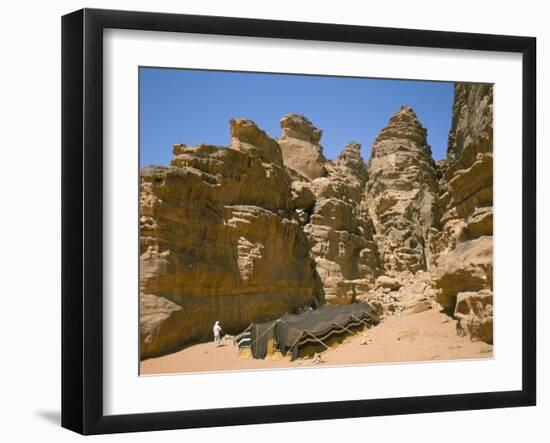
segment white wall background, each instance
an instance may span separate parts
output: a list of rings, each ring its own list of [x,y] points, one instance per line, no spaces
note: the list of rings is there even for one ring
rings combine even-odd
[[[542,155],[545,121],[550,120],[550,94],[542,85],[542,78],[549,75],[550,34],[544,2],[534,0],[489,2],[466,0],[455,2],[394,0],[390,2],[316,1],[277,0],[269,3],[255,0],[205,0],[185,3],[162,0],[60,1],[49,2],[13,1],[3,3],[0,45],[2,58],[0,73],[0,146],[1,163],[0,182],[2,207],[0,214],[1,251],[0,256],[0,328],[1,332],[0,395],[0,436],[3,441],[72,441],[84,438],[59,427],[60,401],[60,16],[82,7],[126,9],[308,21],[536,36],[538,40],[539,254],[539,383],[537,407],[358,419],[120,435],[96,437],[95,441],[209,441],[230,442],[257,439],[267,442],[304,439],[320,442],[340,441],[342,433],[365,440],[443,442],[483,441],[547,441],[549,433],[547,422],[550,411],[550,383],[544,379],[550,368],[548,345],[550,327],[542,314],[549,304],[543,297],[550,288],[550,277],[541,275],[550,263],[550,236],[539,227],[550,223],[549,180],[542,177],[542,171],[550,171],[550,155]]]

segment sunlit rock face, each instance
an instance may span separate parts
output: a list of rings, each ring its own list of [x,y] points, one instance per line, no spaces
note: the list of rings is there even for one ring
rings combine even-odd
[[[304,230],[309,240],[327,303],[332,304],[351,303],[360,294],[368,290],[372,285],[380,270],[377,246],[373,239],[374,228],[369,215],[364,192],[368,176],[367,169],[360,152],[361,145],[351,141],[344,148],[336,159],[326,163],[326,176],[314,179],[311,184],[316,200]]]
[[[459,321],[459,332],[472,338],[492,343],[493,265],[493,85],[481,84],[456,83],[454,92],[453,116],[446,161],[441,163],[440,196],[438,200],[441,230],[438,239],[432,246],[437,267],[434,271],[434,285],[439,288],[438,301],[447,309],[454,312]]]
[[[320,143],[322,131],[314,126],[312,122],[302,115],[296,114],[288,114],[283,117],[280,122],[282,130],[282,135],[278,141],[281,147],[284,161],[285,164],[309,180],[313,180],[326,174],[325,166],[327,161],[323,154],[323,149]]]
[[[380,132],[372,148],[372,154],[368,164],[367,201],[376,232],[376,241],[384,269],[388,273],[395,273],[405,271],[415,272],[429,268],[430,251],[428,245],[432,230],[436,226],[438,185],[436,167],[426,140],[427,132],[410,107],[402,107],[391,118],[387,127]]]
[[[323,298],[307,238],[294,208],[290,178],[283,165],[280,147],[250,120],[231,120],[231,144],[228,148],[206,145],[191,147],[180,145],[174,146],[174,157],[170,166],[143,168],[141,175],[141,247],[140,270],[141,312],[141,356],[146,357],[172,351],[187,343],[210,339],[212,323],[222,319],[225,332],[238,332],[254,321],[277,317],[312,300],[322,305]]]
[[[315,306],[369,301],[385,315],[404,315],[437,308],[458,319],[458,334],[492,343],[493,216],[492,161],[492,86],[456,83],[447,158],[434,163],[427,141],[427,132],[410,106],[398,109],[375,140],[369,160],[364,162],[359,143],[349,142],[334,161],[323,156],[322,131],[303,115],[289,114],[280,119],[281,137],[275,140],[248,119],[230,120],[230,144],[226,147],[203,144],[192,147],[181,144],[174,145],[171,165],[141,169],[140,232],[140,300],[141,358],[169,353],[188,344],[210,339],[212,324],[219,319],[226,333],[238,333],[252,322],[273,319],[308,304]]]

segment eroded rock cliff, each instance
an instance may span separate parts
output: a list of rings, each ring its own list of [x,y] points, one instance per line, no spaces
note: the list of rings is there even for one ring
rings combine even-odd
[[[326,302],[336,304],[355,302],[357,295],[369,289],[380,271],[377,247],[373,239],[374,228],[369,216],[365,198],[364,190],[367,179],[367,168],[361,156],[359,144],[352,142],[346,145],[336,160],[325,163],[326,175],[315,179],[310,183],[315,196],[315,203],[308,222],[303,228],[309,239],[317,270],[323,286]]]
[[[376,239],[385,271],[392,273],[404,271],[416,272],[427,269],[429,260],[428,240],[431,228],[435,225],[436,208],[435,203],[438,192],[437,175],[430,148],[427,143],[427,131],[420,123],[414,111],[409,107],[403,107],[392,116],[387,127],[380,132],[372,148],[372,153],[368,165],[369,181],[367,187],[367,200],[376,231]]]
[[[433,248],[437,265],[434,271],[434,285],[439,289],[437,301],[459,319],[459,332],[492,344],[493,300],[493,148],[493,86],[486,84],[455,83],[452,126],[450,132],[447,159],[441,165],[443,173],[440,183],[440,196],[438,202],[441,215],[440,224],[442,228]]]
[[[174,157],[170,166],[145,168],[141,175],[141,249],[140,272],[141,310],[141,356],[145,357],[171,351],[186,343],[208,339],[214,321],[221,318],[226,332],[239,331],[255,320],[273,318],[313,300],[321,304],[323,299],[307,239],[293,206],[290,178],[283,165],[280,146],[250,121],[237,119],[231,121],[231,143],[229,148],[206,145],[193,147],[174,145]]]
[[[326,160],[321,143],[322,131],[304,116],[289,113],[280,120],[282,135],[278,140],[269,136],[248,119],[231,120],[229,147],[174,144],[174,158],[168,167],[145,167],[141,174],[140,300],[141,358],[167,353],[189,343],[209,339],[214,320],[221,320],[226,333],[239,332],[252,322],[275,318],[305,305],[340,304],[366,300],[377,306],[384,315],[405,315],[436,307],[459,319],[458,333],[492,343],[492,86],[456,83],[447,159],[435,163],[427,142],[427,132],[411,108],[402,106],[376,138],[368,163],[363,160],[359,143],[349,142],[335,160]]]

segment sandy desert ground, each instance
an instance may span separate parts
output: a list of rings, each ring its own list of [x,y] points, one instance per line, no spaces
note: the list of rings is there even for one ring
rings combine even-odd
[[[211,371],[226,371],[304,367],[320,365],[324,366],[429,361],[440,360],[493,358],[493,347],[483,342],[472,342],[467,338],[456,335],[456,321],[434,309],[416,314],[389,317],[377,326],[357,336],[353,336],[346,342],[321,354],[321,363],[314,363],[312,359],[299,359],[295,361],[258,360],[250,358],[238,357],[236,348],[231,341],[223,340],[223,346],[215,347],[213,343],[205,343],[192,346],[171,354],[142,361],[140,367],[140,375],[151,375]]]

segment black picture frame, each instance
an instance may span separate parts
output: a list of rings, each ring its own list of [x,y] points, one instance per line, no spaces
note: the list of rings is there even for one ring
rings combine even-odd
[[[417,30],[206,16],[84,9],[63,16],[62,21],[62,426],[83,434],[93,434],[327,419],[526,406],[536,405],[536,62],[536,38]],[[103,235],[103,110],[103,31],[108,28],[324,41],[507,52],[521,54],[523,70],[522,125],[522,194],[523,198],[522,259],[522,390],[476,393],[298,404],[291,404],[122,415],[103,415],[103,301],[102,297]]]

